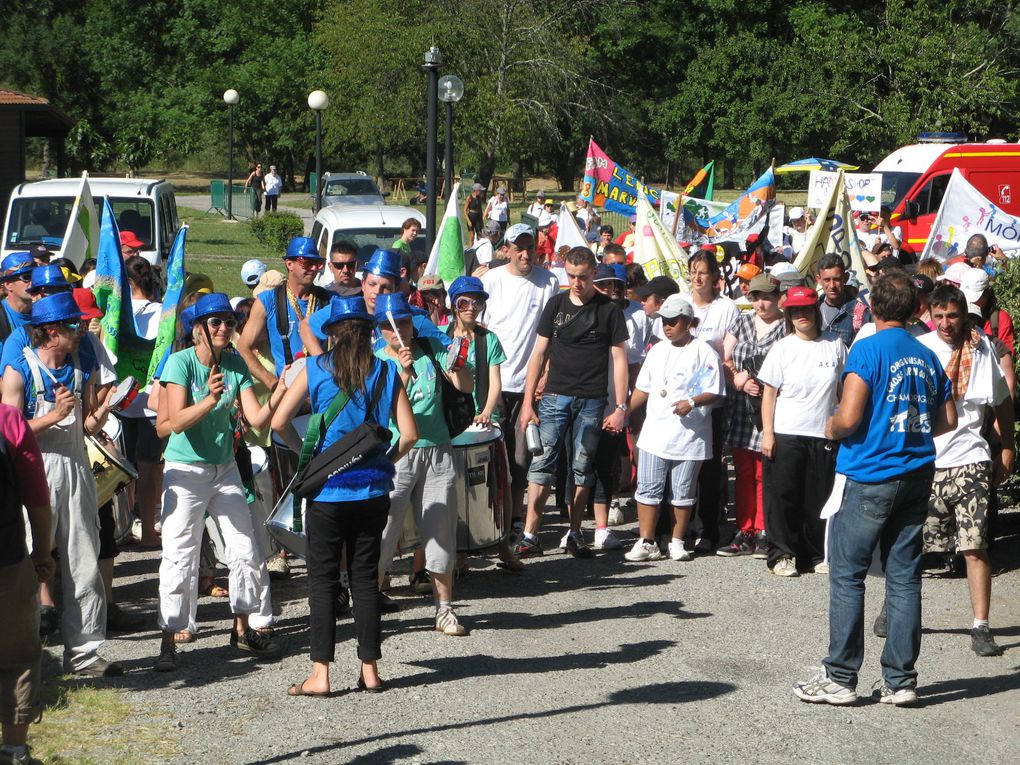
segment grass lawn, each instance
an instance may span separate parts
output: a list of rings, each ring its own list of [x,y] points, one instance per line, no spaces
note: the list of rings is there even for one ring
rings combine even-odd
[[[179,753],[178,742],[166,734],[171,729],[169,721],[154,716],[148,710],[134,708],[119,689],[98,688],[53,677],[43,683],[42,698],[45,712],[41,723],[31,726],[29,741],[34,756],[48,765],[139,765],[166,761]]]
[[[182,221],[189,226],[186,243],[187,262],[186,267],[189,272],[205,273],[211,277],[217,290],[232,296],[249,295],[249,291],[240,278],[240,267],[249,258],[259,258],[272,267],[282,268],[281,253],[272,252],[256,239],[247,223],[241,222],[227,222],[218,214],[208,214],[182,207],[179,209]]]

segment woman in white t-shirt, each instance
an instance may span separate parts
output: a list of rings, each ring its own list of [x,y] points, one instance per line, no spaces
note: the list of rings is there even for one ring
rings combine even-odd
[[[764,386],[762,406],[762,472],[766,533],[769,540],[768,567],[778,576],[797,576],[799,571],[812,571],[823,561],[825,524],[819,514],[833,486],[836,453],[834,445],[824,438],[824,425],[838,403],[839,382],[847,357],[846,347],[836,334],[820,334],[821,318],[816,291],[809,287],[793,287],[788,291],[784,307],[787,336],[777,342],[768,353],[757,377]]]
[[[637,487],[634,497],[637,502],[640,537],[625,557],[630,561],[660,560],[662,554],[655,540],[655,531],[660,504],[665,495],[667,479],[670,487],[669,500],[675,512],[669,554],[673,560],[690,560],[693,556],[685,548],[683,540],[697,496],[699,471],[704,461],[711,457],[713,449],[712,413],[708,408],[726,393],[719,355],[705,342],[692,336],[699,322],[690,303],[677,294],[665,299],[658,311],[667,340],[651,347],[639,374],[630,402],[632,411],[647,402],[646,421],[637,442],[639,453]]]
[[[488,201],[485,212],[487,220],[498,223],[501,227],[501,231],[505,231],[507,227],[509,218],[508,204],[505,188],[499,187],[496,191],[495,195]]]

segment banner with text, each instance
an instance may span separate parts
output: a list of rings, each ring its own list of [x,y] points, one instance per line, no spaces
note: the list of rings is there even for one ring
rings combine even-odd
[[[881,205],[881,189],[882,180],[881,173],[848,173],[843,176],[851,208],[854,211],[879,213]],[[825,205],[833,187],[837,181],[838,172],[810,171],[807,207],[818,209]]]
[[[641,265],[649,279],[662,275],[671,276],[680,286],[682,291],[689,291],[686,256],[681,250],[675,238],[665,226],[645,195],[639,192],[637,206],[637,223],[634,237],[633,262]]]
[[[945,262],[964,252],[967,239],[974,234],[983,234],[990,245],[998,245],[1008,258],[1020,256],[1020,218],[1008,214],[989,200],[962,176],[958,169],[954,169],[933,224],[921,258],[933,257]]]
[[[635,214],[639,191],[643,191],[653,206],[658,204],[660,192],[645,185],[638,178],[609,158],[594,141],[590,139],[586,161],[580,196],[590,203],[609,211],[624,214]]]
[[[822,205],[814,224],[809,230],[805,244],[794,263],[810,285],[814,283],[814,268],[823,255],[831,253],[839,254],[842,258],[848,274],[856,276],[858,283],[865,284],[864,265],[859,242],[852,224],[852,215],[843,172],[838,170],[835,184],[830,187],[829,196]]]

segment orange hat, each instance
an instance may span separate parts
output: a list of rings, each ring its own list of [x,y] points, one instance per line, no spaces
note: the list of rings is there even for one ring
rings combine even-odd
[[[750,280],[760,273],[761,273],[761,269],[752,263],[743,263],[737,269],[736,274],[739,279]]]

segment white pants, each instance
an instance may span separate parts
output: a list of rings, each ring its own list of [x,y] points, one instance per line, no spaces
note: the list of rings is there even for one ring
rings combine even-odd
[[[230,606],[234,614],[244,615],[260,612],[261,595],[266,585],[265,569],[255,545],[251,516],[235,462],[215,466],[169,462],[164,467],[164,489],[162,505],[162,541],[163,553],[159,574],[159,626],[164,630],[177,632],[194,624],[198,598],[199,556],[205,512],[214,518],[223,537],[226,561],[230,571],[229,580]]]

